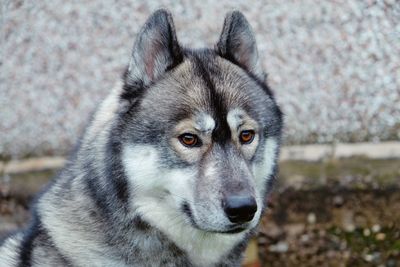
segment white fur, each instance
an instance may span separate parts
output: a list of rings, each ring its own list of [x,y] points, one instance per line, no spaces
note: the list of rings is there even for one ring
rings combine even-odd
[[[159,160],[159,156],[156,149],[151,146],[128,146],[123,153],[123,161],[128,175],[131,179],[132,186],[135,191],[135,197],[131,202],[136,211],[139,212],[144,219],[167,235],[178,247],[185,251],[193,262],[198,266],[209,266],[218,262],[224,254],[228,253],[237,242],[243,238],[244,233],[232,234],[220,234],[203,231],[192,227],[187,217],[182,212],[179,205],[185,200],[189,202],[193,201],[193,183],[196,172],[190,168],[186,169],[181,169],[167,170],[160,167]],[[168,190],[171,195],[168,195],[164,190]],[[164,200],[159,198],[165,196]]]
[[[243,116],[245,115],[244,111],[238,108],[237,108],[230,110],[227,115],[227,121],[231,129],[233,129],[236,131],[243,121]]]
[[[19,255],[18,251],[19,251],[18,247],[20,246],[21,239],[21,235],[17,235],[17,236],[7,239],[0,247],[0,266],[10,266],[8,267],[16,266]]]
[[[215,127],[215,123],[214,119],[208,114],[206,113],[202,113],[197,117],[196,124],[196,129],[200,131],[201,132],[208,133],[212,132]]]
[[[278,148],[278,144],[275,138],[267,138],[265,142],[264,153],[262,162],[254,165],[253,168],[253,173],[256,180],[257,188],[264,188],[265,191],[265,181],[269,178],[273,171],[275,156],[276,158],[276,153]],[[263,196],[263,194],[265,192],[261,192]]]

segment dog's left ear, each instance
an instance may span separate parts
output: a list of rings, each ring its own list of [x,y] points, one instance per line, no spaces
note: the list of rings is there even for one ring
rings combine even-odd
[[[244,68],[258,77],[263,80],[264,78],[264,74],[259,61],[258,52],[255,37],[251,27],[244,15],[238,11],[233,11],[226,15],[221,35],[216,47],[217,52],[223,57]]]
[[[178,43],[172,16],[167,10],[161,9],[153,13],[148,19],[141,30],[134,45],[127,75],[127,83],[133,84],[139,82],[146,86],[160,77],[165,72],[182,61],[182,56],[181,49]]]

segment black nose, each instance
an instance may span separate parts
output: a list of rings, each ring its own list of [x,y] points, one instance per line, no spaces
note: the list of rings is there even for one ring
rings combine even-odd
[[[223,203],[223,207],[226,214],[229,219],[232,223],[244,223],[252,220],[257,209],[257,205],[254,197],[248,196],[229,196],[224,199]]]

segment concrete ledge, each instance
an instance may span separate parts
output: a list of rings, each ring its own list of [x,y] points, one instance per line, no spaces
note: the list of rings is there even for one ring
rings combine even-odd
[[[328,158],[343,158],[355,156],[363,156],[374,159],[400,158],[400,142],[394,142],[370,143],[340,143],[333,145],[319,145],[319,144],[295,146],[288,146],[282,148],[280,160],[297,160],[316,161]]]
[[[363,156],[374,159],[400,158],[400,142],[383,142],[381,143],[340,143],[333,145],[324,145],[314,144],[310,145],[288,146],[282,148],[281,152],[280,161],[294,160],[317,161],[332,158],[344,158],[354,156]],[[20,160],[13,160],[6,162],[0,162],[0,174],[14,174],[38,171],[61,169],[64,166],[66,159],[62,157],[42,157]]]
[[[66,159],[62,157],[42,157],[38,158],[33,158],[21,160],[13,160],[6,162],[0,162],[0,174],[4,173],[5,174],[14,174],[32,172],[38,171],[53,170],[59,169],[63,167],[66,161]]]

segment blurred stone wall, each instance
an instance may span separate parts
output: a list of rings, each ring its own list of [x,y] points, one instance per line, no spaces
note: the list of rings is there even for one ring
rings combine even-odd
[[[246,14],[255,31],[263,64],[269,75],[269,80],[286,115],[285,144],[318,142],[398,140],[400,127],[400,1],[395,0],[375,1],[366,0],[320,1],[305,0],[233,1],[228,0],[178,1],[171,0],[67,1],[61,0],[43,1],[1,0],[0,37],[0,155],[16,157],[47,154],[64,154],[69,151],[78,138],[91,113],[119,78],[124,67],[128,63],[131,48],[138,29],[150,13],[159,7],[166,7],[173,11],[180,41],[184,44],[197,47],[214,44],[219,36],[225,12],[237,8]]]

